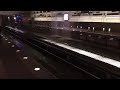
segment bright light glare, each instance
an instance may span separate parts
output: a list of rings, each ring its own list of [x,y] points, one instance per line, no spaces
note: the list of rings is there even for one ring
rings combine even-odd
[[[16,17],[14,17],[14,20],[16,20]]]
[[[108,30],[110,33],[111,29],[111,28],[109,28]]]
[[[105,28],[103,28],[103,31],[105,31]]]
[[[34,68],[35,71],[39,71],[41,69],[39,68]]]
[[[10,17],[7,18],[10,19]]]
[[[64,14],[64,20],[68,20],[68,14]]]

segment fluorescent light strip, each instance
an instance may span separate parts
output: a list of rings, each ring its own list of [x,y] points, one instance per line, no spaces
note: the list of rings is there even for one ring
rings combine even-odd
[[[113,59],[108,58],[104,57],[101,56],[87,51],[76,48],[69,46],[59,43],[54,42],[54,41],[43,39],[43,40],[51,43],[59,46],[70,50],[78,53],[92,58],[96,60],[98,60],[106,63],[117,67],[120,68],[120,62]]]

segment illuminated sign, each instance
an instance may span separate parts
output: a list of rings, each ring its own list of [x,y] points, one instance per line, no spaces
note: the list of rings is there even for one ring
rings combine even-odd
[[[69,19],[68,14],[64,14],[64,20],[68,20]]]

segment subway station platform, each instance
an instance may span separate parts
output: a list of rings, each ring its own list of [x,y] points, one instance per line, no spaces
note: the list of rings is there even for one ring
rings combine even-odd
[[[86,46],[87,44],[90,45],[90,43],[85,43],[81,41],[82,42],[77,42],[73,39],[72,38],[62,37],[58,35],[44,35],[35,33],[29,34],[22,33],[20,36],[23,35],[22,38],[29,41],[29,43],[34,44],[33,46],[41,48],[41,47],[45,49],[46,52],[50,52],[52,56],[56,55],[57,58],[52,58],[51,61],[49,57],[46,57],[49,59],[45,59],[42,61],[47,63],[45,64],[51,67],[55,70],[54,72],[54,76],[57,72],[59,78],[65,78],[72,79],[70,78],[76,79],[74,78],[85,79],[90,79],[94,77],[97,78],[99,77],[97,77],[83,69],[82,68],[82,73],[80,70],[74,69],[72,68],[77,66],[73,64],[71,64],[73,63],[78,64],[78,67],[81,67],[81,65],[79,65],[79,63],[83,62],[86,57],[89,57],[84,61],[88,61],[82,65],[86,64],[85,65],[84,69],[85,67],[86,69],[90,66],[90,68],[92,64],[90,65],[89,64],[94,62],[96,63],[96,66],[92,68],[91,67],[92,72],[99,73],[100,73],[99,70],[97,71],[96,67],[100,66],[101,68],[105,68],[111,71],[112,72],[116,72],[120,71],[116,69],[119,69],[119,61],[115,60],[114,59],[109,57],[105,57],[98,52],[96,54],[95,50],[93,54],[92,49],[93,48],[87,47]],[[11,38],[14,43],[16,43],[17,46],[23,49],[28,52],[30,56],[33,51],[35,54],[34,49],[32,52],[29,48],[25,47],[25,45],[18,40],[17,41],[17,37],[14,37],[18,34],[19,36],[19,29],[12,28],[7,26],[6,31],[6,32],[8,31],[9,33],[3,33],[9,38]],[[75,53],[78,54],[78,55],[76,58],[75,56],[73,60],[73,56],[69,56],[66,52],[67,49],[68,51],[67,52]],[[60,48],[64,48],[63,51],[65,50],[65,51],[61,57],[61,52],[62,50],[59,51]],[[99,75],[101,75],[107,72],[103,69],[101,74]],[[85,57],[81,59],[80,58],[82,57],[80,55],[83,55]],[[8,35],[12,32],[13,32],[13,37],[12,35]],[[40,56],[41,54],[38,54],[38,58]],[[56,45],[58,47],[58,51],[56,47]],[[37,51],[41,52],[41,50],[39,50]],[[79,60],[76,60],[78,57],[79,59]],[[94,60],[89,60],[91,58]],[[49,45],[51,43],[52,45],[53,46]],[[69,64],[66,64],[66,62],[69,63]],[[7,29],[7,28],[11,28],[10,29]],[[2,37],[4,38],[3,34]],[[88,64],[89,66],[86,66]],[[26,37],[23,36],[25,35]],[[100,50],[99,48],[98,51]],[[90,50],[92,51],[87,51]],[[70,63],[69,62],[73,61]],[[96,70],[94,70],[95,68]],[[93,77],[91,77],[92,75]],[[48,47],[47,45],[48,44]],[[66,59],[63,59],[64,58]],[[62,60],[64,61],[61,61]],[[97,64],[98,63],[100,64]],[[38,75],[39,77],[39,74]],[[90,75],[87,75],[88,74]]]
[[[0,79],[120,79],[120,30],[119,32],[120,24],[120,11],[12,11],[0,11]]]
[[[120,27],[120,12],[118,11],[112,12],[114,11],[99,11],[101,12],[93,11],[89,11],[85,12],[79,11],[40,11],[33,11],[21,12],[0,12],[0,79],[115,79],[119,79],[120,77],[120,33],[119,29]]]

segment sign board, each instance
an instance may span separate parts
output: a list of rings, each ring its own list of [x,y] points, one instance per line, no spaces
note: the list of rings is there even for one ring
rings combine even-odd
[[[68,14],[64,14],[64,20],[68,20],[69,18]]]

